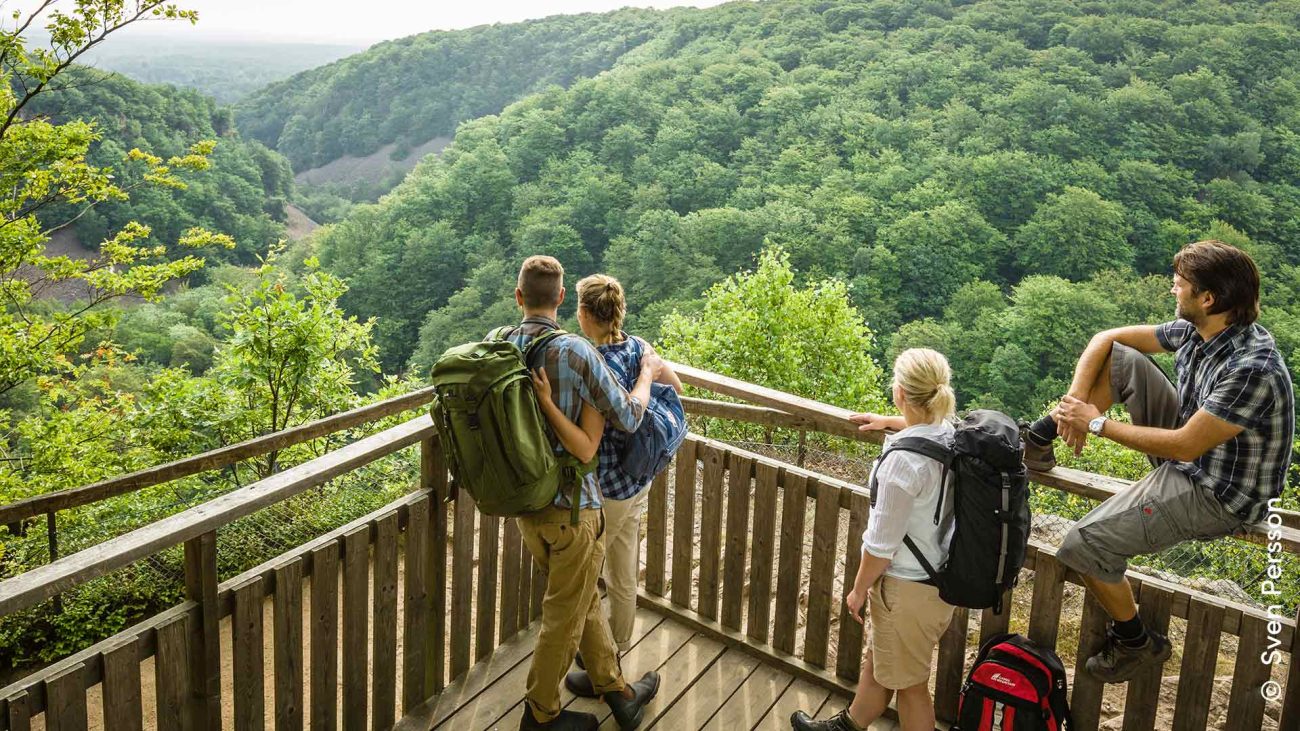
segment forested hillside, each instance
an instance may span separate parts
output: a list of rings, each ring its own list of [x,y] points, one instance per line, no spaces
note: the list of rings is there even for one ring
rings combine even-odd
[[[574,277],[602,269],[622,278],[632,297],[633,327],[654,336],[662,316],[676,307],[691,312],[707,285],[751,264],[763,245],[781,245],[803,276],[833,275],[845,279],[881,350],[919,342],[940,346],[953,357],[962,402],[1030,413],[1060,393],[1073,359],[1091,333],[1113,323],[1167,319],[1169,260],[1179,245],[1209,234],[1246,245],[1256,254],[1269,280],[1264,317],[1293,364],[1300,361],[1296,263],[1300,262],[1300,3],[1092,3],[998,0],[961,5],[930,2],[785,2],[735,4],[671,16],[658,36],[612,72],[528,97],[500,113],[464,124],[441,159],[425,161],[393,194],[321,233],[314,243],[325,267],[350,279],[345,305],[361,317],[379,317],[377,333],[386,367],[423,369],[445,345],[479,335],[507,314],[512,272],[500,263],[538,252],[556,254]]]
[[[292,192],[292,174],[286,159],[258,142],[242,139],[235,128],[231,111],[199,92],[137,82],[120,75],[76,66],[66,73],[65,89],[33,99],[30,113],[47,116],[56,123],[72,120],[94,121],[99,139],[91,147],[86,160],[97,167],[116,167],[119,185],[134,192],[129,201],[106,201],[85,211],[77,204],[59,206],[41,213],[47,225],[77,218],[73,231],[82,244],[91,248],[132,219],[149,224],[155,241],[175,241],[185,230],[198,225],[235,238],[234,250],[214,249],[203,253],[210,259],[250,264],[283,234],[283,207]],[[122,165],[134,147],[165,159],[185,154],[191,145],[203,140],[216,141],[208,169],[187,177],[185,190],[142,186],[144,170],[140,165]]]
[[[396,142],[395,155],[403,156],[412,148],[440,136],[450,136],[460,122],[496,112],[514,100],[552,85],[566,86],[576,79],[591,77],[613,66],[622,56],[654,37],[673,14],[628,8],[608,14],[561,16],[523,23],[483,26],[466,30],[429,32],[375,45],[367,51],[300,74],[260,90],[238,106],[238,124],[244,134],[282,152],[298,171],[315,167],[346,155],[363,156]]]

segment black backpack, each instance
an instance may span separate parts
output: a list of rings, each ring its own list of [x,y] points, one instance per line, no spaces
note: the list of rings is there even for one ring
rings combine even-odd
[[[903,437],[893,442],[880,457],[881,462],[897,450],[917,453],[940,462],[944,468],[934,520],[938,526],[949,491],[953,497],[955,526],[946,562],[936,570],[908,536],[903,540],[940,591],[941,599],[952,605],[976,609],[993,608],[1000,613],[1003,593],[1016,585],[1025,558],[1030,529],[1029,490],[1017,422],[1001,412],[977,409],[958,422],[952,447],[921,437]],[[876,501],[878,486],[874,473],[870,485],[872,506]]]
[[[1059,731],[1073,728],[1073,721],[1068,707],[1066,674],[1063,664],[1055,653],[1018,634],[1001,634],[991,638],[983,644],[962,689],[957,724],[952,727],[953,731]]]

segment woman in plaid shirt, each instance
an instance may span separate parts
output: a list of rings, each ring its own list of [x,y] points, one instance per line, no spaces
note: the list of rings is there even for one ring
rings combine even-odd
[[[650,482],[637,482],[620,469],[618,458],[629,435],[604,424],[603,417],[599,417],[599,429],[584,415],[582,428],[575,424],[554,406],[549,398],[539,398],[546,416],[566,449],[584,462],[594,454],[600,456],[596,473],[604,502],[607,553],[604,574],[610,608],[610,627],[620,653],[628,652],[634,619],[641,519]],[[598,274],[581,279],[577,285],[578,299],[577,317],[582,331],[602,355],[619,382],[629,390],[636,380],[643,354],[654,351],[645,340],[622,332],[626,303],[622,285],[614,277]],[[673,370],[665,364],[657,381],[671,385],[679,394],[683,387]],[[581,696],[583,674],[574,674],[573,682],[565,681],[571,691]],[[543,375],[533,377],[540,394],[545,394],[549,387]]]

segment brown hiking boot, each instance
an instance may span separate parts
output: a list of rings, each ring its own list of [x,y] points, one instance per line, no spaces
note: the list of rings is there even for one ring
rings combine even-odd
[[[1041,445],[1030,434],[1027,425],[1021,425],[1021,438],[1024,449],[1024,463],[1027,469],[1032,471],[1045,472],[1052,470],[1056,465],[1053,444]]]
[[[1171,643],[1162,633],[1147,628],[1148,639],[1142,646],[1135,648],[1128,647],[1118,640],[1112,629],[1108,629],[1106,644],[1099,653],[1087,659],[1084,667],[1094,677],[1107,683],[1121,683],[1131,679],[1144,669],[1161,665],[1169,659],[1172,653]]]
[[[849,716],[846,708],[834,717],[824,720],[814,720],[802,711],[796,711],[791,717],[791,723],[792,731],[864,731]]]

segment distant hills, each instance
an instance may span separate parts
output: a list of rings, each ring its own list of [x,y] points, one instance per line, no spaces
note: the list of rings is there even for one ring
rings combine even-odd
[[[83,57],[87,64],[106,70],[117,72],[141,82],[172,85],[196,90],[214,98],[220,104],[230,104],[267,85],[308,69],[323,65],[364,50],[365,46],[354,44],[339,44],[197,39],[189,38],[182,29],[175,37],[159,37],[138,34],[101,45]]]

